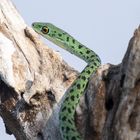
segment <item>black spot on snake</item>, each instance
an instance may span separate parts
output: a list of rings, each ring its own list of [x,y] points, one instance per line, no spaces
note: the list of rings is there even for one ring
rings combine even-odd
[[[71,97],[72,102],[73,100],[74,102],[74,98],[75,98],[73,94]]]

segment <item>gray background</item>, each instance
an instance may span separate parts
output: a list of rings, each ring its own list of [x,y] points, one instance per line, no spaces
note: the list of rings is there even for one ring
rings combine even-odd
[[[88,47],[94,50],[101,58],[103,64],[106,63],[119,64],[121,61],[127,48],[128,42],[132,36],[135,29],[139,26],[140,22],[140,0],[116,0],[118,1],[108,0],[105,1],[101,0],[43,0],[16,0],[12,0],[15,5],[27,24],[30,26],[32,22],[39,21],[50,22],[61,28],[69,33],[73,36],[78,40]],[[83,69],[86,63],[78,58],[59,48],[48,41],[44,40],[48,46],[53,48],[61,53],[63,58],[67,61],[69,65],[73,66],[76,69],[80,71]],[[12,136],[8,136],[5,132],[4,126],[2,121],[0,121],[0,140],[12,140],[16,139]]]

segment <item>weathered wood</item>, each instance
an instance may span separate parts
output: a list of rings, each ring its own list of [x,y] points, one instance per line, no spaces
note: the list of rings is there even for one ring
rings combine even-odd
[[[13,134],[19,140],[61,140],[60,136],[59,127],[58,115],[62,97],[68,88],[75,79],[78,73],[66,64],[58,53],[49,48],[40,40],[38,35],[29,27],[25,23],[13,5],[9,0],[1,0],[0,5],[0,81],[0,114],[4,121],[6,128],[8,134]],[[140,139],[140,71],[140,27],[135,32],[128,46],[128,49],[123,59],[122,63],[116,66],[109,64],[104,65],[100,67],[96,74],[92,76],[84,96],[81,99],[81,101],[76,111],[76,124],[79,131],[83,137],[87,140],[136,140]]]
[[[43,139],[48,139],[50,136],[52,140],[59,139],[58,116],[58,111],[59,107],[58,103],[66,90],[71,84],[76,77],[77,72],[66,64],[58,53],[49,48],[40,40],[38,35],[30,28],[26,25],[21,17],[13,5],[10,0],[1,0],[0,5],[0,80],[0,97],[1,101],[0,108],[0,114],[4,121],[8,133],[13,133],[18,140],[31,140],[40,139],[40,137],[46,137]],[[55,114],[56,115],[52,115],[53,109]]]
[[[140,28],[137,28],[132,38],[129,43],[127,51],[122,61],[122,63],[116,66],[108,64],[101,66],[96,75],[92,77],[86,92],[85,97],[85,104],[81,103],[82,109],[82,114],[78,115],[79,117],[78,122],[83,121],[83,123],[79,123],[79,130],[83,128],[82,134],[84,134],[86,140],[139,140],[140,138]]]

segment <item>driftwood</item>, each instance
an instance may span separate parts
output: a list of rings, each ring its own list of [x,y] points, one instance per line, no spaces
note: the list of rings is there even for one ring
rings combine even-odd
[[[0,114],[4,121],[7,134],[13,134],[17,140],[61,140],[60,136],[59,127],[58,115],[62,97],[68,88],[76,78],[79,73],[66,64],[58,53],[49,48],[40,40],[38,35],[29,27],[25,23],[13,5],[9,0],[1,0],[0,5]],[[140,27],[135,31],[134,35],[130,41],[127,51],[122,61],[122,63],[116,66],[115,65],[107,64],[102,66],[98,69],[97,73],[92,76],[86,91],[77,108],[75,116],[75,121],[78,130],[83,136],[85,140],[140,140]]]

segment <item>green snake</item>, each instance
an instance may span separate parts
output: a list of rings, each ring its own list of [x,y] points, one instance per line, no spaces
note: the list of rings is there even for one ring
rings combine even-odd
[[[60,47],[66,50],[82,59],[87,62],[87,66],[85,68],[74,82],[71,87],[67,90],[66,96],[63,103],[62,104],[60,109],[59,116],[60,130],[62,137],[63,140],[83,140],[83,139],[77,130],[75,123],[75,111],[78,104],[81,96],[83,95],[87,85],[90,77],[97,69],[100,66],[101,62],[101,61],[99,57],[96,53],[85,46],[83,45],[66,32],[50,23],[46,23],[36,22],[32,24],[33,29],[38,33],[47,39],[51,41]]]

